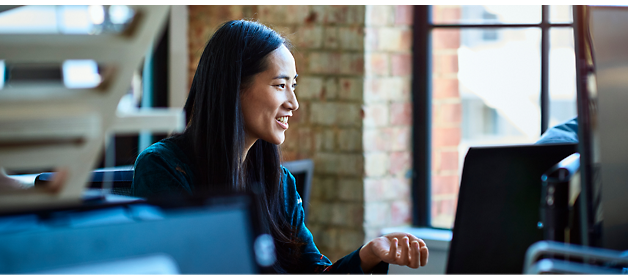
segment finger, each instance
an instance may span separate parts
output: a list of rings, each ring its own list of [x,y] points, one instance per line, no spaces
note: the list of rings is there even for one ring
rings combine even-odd
[[[398,264],[401,265],[408,265],[409,263],[409,254],[410,248],[409,239],[407,236],[403,238],[400,245],[401,249],[401,255],[398,261]]]
[[[396,263],[398,256],[397,252],[398,248],[398,240],[397,238],[393,238],[391,244],[389,252],[389,254],[391,262]]]
[[[49,192],[54,193],[58,193],[63,187],[64,186],[68,176],[68,170],[65,168],[61,168],[57,170],[56,170],[55,174],[52,176],[51,180],[47,186],[46,185],[46,190]]]
[[[412,268],[419,268],[420,262],[420,247],[419,242],[415,240],[411,242],[411,250],[410,263],[408,266]]]
[[[420,249],[421,264],[419,265],[424,266],[428,263],[429,251],[427,247],[428,246],[422,246]]]

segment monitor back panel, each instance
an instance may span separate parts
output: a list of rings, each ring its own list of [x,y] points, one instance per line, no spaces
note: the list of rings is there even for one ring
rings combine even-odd
[[[543,238],[543,231],[536,226],[540,220],[539,211],[541,192],[541,175],[558,162],[576,151],[576,144],[555,144],[551,145],[531,145],[470,148],[465,159],[455,219],[446,272],[450,274],[522,274],[525,252],[529,246]]]

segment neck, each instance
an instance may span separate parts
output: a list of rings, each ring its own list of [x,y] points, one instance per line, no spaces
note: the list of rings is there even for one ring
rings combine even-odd
[[[252,146],[257,140],[258,139],[253,138],[245,137],[245,146],[243,152],[242,158],[242,162],[244,162],[248,153],[248,152]]]

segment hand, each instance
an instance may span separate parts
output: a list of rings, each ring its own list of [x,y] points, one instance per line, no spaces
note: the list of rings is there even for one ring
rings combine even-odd
[[[395,264],[410,267],[415,269],[426,265],[428,261],[429,251],[424,241],[410,234],[404,233],[392,233],[374,239],[367,243],[359,252],[362,263],[363,272],[370,271],[375,265],[381,261],[391,264]]]

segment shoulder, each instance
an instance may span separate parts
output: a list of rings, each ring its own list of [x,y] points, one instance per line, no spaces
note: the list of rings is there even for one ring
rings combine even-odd
[[[302,209],[302,200],[296,189],[296,182],[294,177],[287,168],[281,165],[282,176],[281,181],[282,187],[284,191],[285,207],[287,214],[293,225],[295,224],[299,215],[303,215],[299,211],[299,209]]]
[[[536,143],[537,144],[563,143],[578,143],[578,122],[576,117],[564,123],[558,125],[547,130],[542,136]]]
[[[140,153],[134,165],[134,176],[132,189],[135,194],[139,196],[149,196],[156,192],[174,191],[179,192],[183,191],[191,193],[191,187],[193,183],[193,174],[190,166],[187,162],[187,159],[180,149],[173,143],[169,141],[160,141],[150,146]]]

